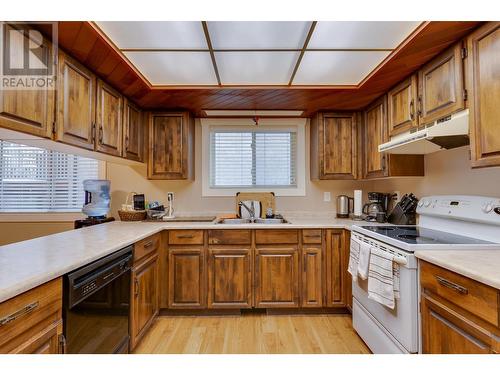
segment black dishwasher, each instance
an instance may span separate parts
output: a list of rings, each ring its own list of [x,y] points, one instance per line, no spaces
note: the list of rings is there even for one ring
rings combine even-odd
[[[133,246],[129,246],[66,275],[64,279],[64,335],[66,339],[66,353],[75,354],[102,354],[125,353],[129,352],[129,321],[130,299],[130,276],[132,261]]]

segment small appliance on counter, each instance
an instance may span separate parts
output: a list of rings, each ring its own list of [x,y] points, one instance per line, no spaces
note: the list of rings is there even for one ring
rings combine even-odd
[[[348,218],[350,214],[354,212],[353,208],[354,204],[354,198],[350,197],[346,195],[339,195],[337,198],[336,214],[337,218]],[[352,201],[352,205],[351,207],[351,203]]]
[[[110,180],[83,180],[83,186],[85,193],[85,199],[83,207],[81,211],[89,217],[81,220],[76,220],[74,223],[74,228],[77,229],[84,227],[95,225],[107,222],[114,221],[114,217],[106,217],[110,209]]]
[[[378,221],[376,222],[386,222],[386,215],[388,210],[389,202],[392,196],[391,194],[376,192],[368,192],[368,198],[370,202],[363,206],[363,214],[367,215],[364,220],[372,222]]]
[[[416,225],[416,211],[418,200],[411,192],[408,196],[406,193],[396,205],[392,211],[388,218],[388,222],[393,224],[400,225]]]

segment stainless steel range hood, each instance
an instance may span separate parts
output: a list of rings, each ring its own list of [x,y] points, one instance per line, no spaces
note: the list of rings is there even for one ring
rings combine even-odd
[[[469,139],[468,132],[469,128],[468,123],[469,111],[467,109],[462,111],[438,120],[428,125],[423,129],[413,132],[409,132],[393,137],[389,142],[382,144],[378,147],[379,152],[384,152],[396,154],[426,154],[435,152],[444,149],[451,149],[469,144]]]

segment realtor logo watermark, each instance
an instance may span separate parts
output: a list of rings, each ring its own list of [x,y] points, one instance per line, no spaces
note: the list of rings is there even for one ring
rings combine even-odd
[[[56,76],[55,73],[55,65],[57,53],[57,23],[53,22],[0,22],[0,52],[1,54],[0,89],[5,90],[36,90],[55,89]],[[44,37],[39,29],[50,30],[51,38]]]

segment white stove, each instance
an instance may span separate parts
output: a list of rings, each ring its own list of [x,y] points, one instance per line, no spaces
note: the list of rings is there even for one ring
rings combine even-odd
[[[368,298],[366,279],[353,281],[353,326],[374,353],[417,353],[419,349],[419,313],[418,308],[419,296],[418,263],[413,253],[417,250],[447,250],[451,251],[472,250],[500,250],[500,198],[473,196],[429,196],[421,199],[418,205],[419,225],[415,226],[353,226],[351,234],[351,246],[369,245],[396,255],[395,261],[400,264],[400,297],[394,309],[390,309]]]

